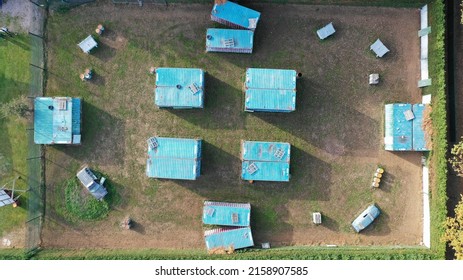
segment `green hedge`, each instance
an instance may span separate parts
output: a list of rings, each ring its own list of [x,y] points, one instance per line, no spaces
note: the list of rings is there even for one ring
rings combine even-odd
[[[238,251],[231,255],[208,255],[205,250],[102,250],[82,250],[72,251],[64,249],[50,249],[39,252],[34,258],[43,259],[79,259],[77,260],[88,259],[125,260],[136,259],[177,260],[247,260],[251,259],[256,260],[360,260],[423,260],[436,259],[436,255],[431,250],[419,248],[383,248],[377,247],[373,248],[363,247],[330,248],[322,247],[308,247],[300,248],[283,248],[264,250],[251,249]]]
[[[431,183],[431,247],[438,257],[443,259],[445,256],[445,243],[441,241],[441,237],[444,231],[443,224],[447,215],[447,210],[446,206],[447,200],[446,188],[447,184],[447,164],[446,155],[448,147],[447,140],[447,117],[446,102],[445,79],[445,47],[444,43],[445,35],[445,24],[444,3],[440,0],[436,0],[430,5],[429,10],[430,25],[432,26],[432,33],[430,34],[429,55],[429,65],[430,75],[433,84],[424,93],[432,93],[432,115],[434,135],[433,138],[433,150],[431,154],[432,173],[433,177]]]

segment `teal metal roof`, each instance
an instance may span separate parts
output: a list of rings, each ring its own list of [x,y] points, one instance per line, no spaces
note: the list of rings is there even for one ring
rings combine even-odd
[[[227,52],[248,53],[252,53],[253,45],[253,38],[254,32],[247,30],[226,29],[208,28],[206,36],[206,51],[211,52]],[[226,43],[230,41],[230,44]],[[231,44],[231,40],[233,41]]]
[[[192,139],[172,138],[156,137],[157,147],[148,146],[148,155],[146,173],[148,177],[156,178],[175,179],[194,180],[200,175],[201,155],[201,145],[202,141],[199,139]]]
[[[256,11],[240,5],[230,1],[226,1],[225,3],[221,4],[214,4],[213,8],[211,12],[211,19],[218,22],[229,26],[248,29],[253,30],[255,29],[260,18],[260,13]]]
[[[248,203],[233,203],[219,202],[205,201],[203,209],[203,223],[211,225],[236,226],[250,226],[250,219],[251,205]]]
[[[205,232],[205,240],[206,246],[208,250],[220,248],[226,249],[231,247],[235,249],[239,249],[254,246],[254,244],[251,229],[248,227],[242,227],[244,228],[228,229],[218,229],[210,230]]]
[[[290,165],[290,157],[291,151],[289,143],[277,142],[244,141],[243,141],[241,145],[242,166],[241,177],[245,180],[268,181],[289,181],[290,175],[289,171]]]
[[[203,108],[204,104],[204,93],[205,83],[204,72],[202,69],[186,68],[157,68],[156,73],[155,104],[160,107],[185,108]]]
[[[81,102],[80,98],[62,97],[37,97],[34,101],[34,142],[37,144],[80,144],[81,122]]]
[[[423,117],[423,113],[425,106],[424,104],[417,104],[413,105],[409,104],[385,104],[385,136],[384,140],[385,144],[385,150],[394,151],[427,151],[425,138],[425,134],[422,128]],[[410,120],[406,120],[406,112],[413,112],[414,118]]]
[[[295,110],[296,106],[296,70],[271,69],[249,68],[246,71],[245,86],[245,111],[290,112]]]

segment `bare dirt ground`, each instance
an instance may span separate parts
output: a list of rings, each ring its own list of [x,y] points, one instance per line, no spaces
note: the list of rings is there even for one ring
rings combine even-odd
[[[41,34],[42,28],[40,23],[40,18],[42,15],[42,11],[28,0],[9,0],[4,2],[0,10],[0,14],[4,15],[0,19],[0,23],[2,26],[6,25],[13,32],[32,32],[36,34]],[[8,19],[5,17],[7,16],[11,17]]]
[[[204,248],[201,220],[202,202],[206,199],[252,203],[253,234],[256,245],[267,240],[274,245],[420,245],[422,230],[421,167],[419,153],[391,153],[383,150],[383,104],[393,102],[420,102],[421,94],[416,85],[419,73],[419,41],[415,34],[419,28],[419,12],[415,9],[283,5],[254,5],[255,9],[262,12],[262,19],[256,31],[254,53],[250,55],[204,54],[205,28],[215,26],[209,19],[210,5],[174,5],[167,7],[97,5],[78,8],[63,16],[55,15],[50,18],[48,95],[84,96],[84,144],[80,147],[51,147],[47,149],[47,216],[43,235],[44,247],[73,248]],[[115,206],[107,218],[100,222],[70,224],[53,212],[54,202],[64,197],[56,191],[56,185],[75,173],[75,168],[85,162],[110,175],[122,197],[122,202]],[[297,111],[290,114],[246,114],[242,112],[241,77],[246,67],[295,68],[305,74],[298,84]],[[205,141],[203,153],[202,176],[195,182],[149,180],[145,177],[146,139],[153,134],[183,137],[202,137]],[[206,107],[203,111],[174,112],[156,109],[153,104],[153,78],[147,76],[146,71],[151,65],[159,66],[203,68],[209,72]],[[286,141],[292,144],[292,178],[289,184],[258,183],[250,186],[239,179],[239,143],[241,139]],[[383,213],[374,226],[356,235],[350,228],[350,221],[372,201],[379,203]],[[79,53],[75,45],[79,38],[91,32],[99,22],[106,22],[109,31],[101,39],[102,45],[92,57]],[[373,191],[368,188],[376,164],[385,165],[387,174],[381,189]],[[376,59],[367,48],[378,36],[392,51],[382,59]],[[77,71],[91,64],[99,76],[93,83],[87,85],[77,82]],[[332,20],[338,32],[330,40],[319,42],[314,31]],[[133,231],[124,231],[118,227],[119,221],[129,213],[137,224]],[[380,72],[383,81],[376,87],[368,87],[367,80],[370,72]],[[311,222],[311,212],[317,210],[324,214],[324,225],[316,227]],[[55,33],[60,30],[73,30],[64,34]],[[75,22],[83,23],[77,30]]]

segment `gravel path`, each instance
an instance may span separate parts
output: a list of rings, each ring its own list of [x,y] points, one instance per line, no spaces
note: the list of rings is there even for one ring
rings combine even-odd
[[[44,11],[40,8],[33,4],[28,0],[5,0],[0,10],[0,24],[3,26],[7,26],[11,31],[16,32],[31,32],[37,34],[42,34],[42,26],[38,23],[41,21],[41,17],[43,17]]]

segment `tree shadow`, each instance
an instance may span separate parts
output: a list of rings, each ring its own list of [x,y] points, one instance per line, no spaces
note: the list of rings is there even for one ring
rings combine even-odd
[[[82,109],[82,145],[71,145],[67,146],[53,145],[56,149],[79,161],[91,164],[109,165],[110,166],[120,165],[124,161],[125,155],[125,124],[123,120],[94,105],[83,100]]]
[[[144,226],[140,223],[132,220],[132,225],[131,230],[132,230],[137,233],[143,235],[145,235],[146,231]]]
[[[177,116],[191,123],[204,129],[223,129],[236,130],[243,129],[245,125],[245,119],[246,115],[243,111],[243,103],[244,98],[242,92],[229,84],[216,78],[211,75],[206,75],[205,102],[203,109],[165,109]]]
[[[327,215],[322,213],[322,224],[318,226],[320,226],[324,227],[332,231],[334,231],[339,232],[340,228],[339,223],[334,219],[328,216]]]

